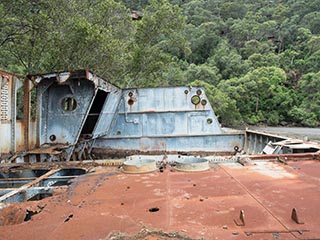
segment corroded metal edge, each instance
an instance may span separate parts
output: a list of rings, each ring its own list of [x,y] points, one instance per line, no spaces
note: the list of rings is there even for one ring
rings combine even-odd
[[[138,159],[134,160],[129,160],[124,162],[122,166],[122,171],[125,173],[137,174],[140,173],[147,173],[152,172],[157,170],[156,163],[156,161],[152,159]]]
[[[190,172],[194,172],[205,171],[210,169],[209,162],[207,159],[201,158],[189,158],[185,159],[180,159],[176,161],[175,160],[175,164],[174,169],[180,171]]]

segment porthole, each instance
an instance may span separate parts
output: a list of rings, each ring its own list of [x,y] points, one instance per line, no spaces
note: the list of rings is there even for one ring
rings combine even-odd
[[[201,101],[201,105],[205,106],[207,104],[207,100],[206,99],[202,99]]]
[[[128,94],[129,97],[132,97],[133,95],[132,91],[131,93],[130,91]]]
[[[196,92],[197,95],[201,95],[202,93],[202,92],[199,88]]]
[[[77,106],[77,102],[76,102],[75,98],[71,97],[67,97],[63,99],[62,102],[62,107],[64,111],[71,111],[75,110]]]
[[[130,106],[134,104],[134,100],[133,99],[130,99],[129,98],[128,103]]]
[[[51,140],[49,141],[53,141],[52,142],[56,140],[56,136],[54,135],[50,135],[49,139]]]
[[[212,124],[213,122],[214,121],[210,118],[208,118],[207,121],[208,124]]]
[[[186,90],[183,92],[187,95],[189,92],[190,91]]]
[[[192,104],[197,105],[200,103],[200,97],[198,95],[194,95],[191,99]]]

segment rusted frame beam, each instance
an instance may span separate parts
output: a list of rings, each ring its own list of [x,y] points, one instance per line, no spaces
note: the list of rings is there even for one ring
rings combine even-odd
[[[31,106],[30,108],[31,103],[30,98],[31,100],[30,84],[30,80],[27,78],[25,78],[24,85],[24,104],[23,113],[24,117],[23,121],[24,125],[24,148],[27,152],[29,150],[29,146],[30,126],[30,116],[31,116],[30,112]]]
[[[1,145],[2,145],[0,140],[0,160],[1,160],[2,152],[2,146]],[[0,88],[1,90],[2,82],[2,78],[0,75]],[[0,121],[0,129],[1,127],[1,119]],[[1,98],[1,94],[0,92],[0,96]],[[1,70],[0,72],[1,74]]]
[[[320,160],[320,151],[313,153],[302,153],[284,154],[265,154],[249,155],[245,156],[248,157],[252,160],[276,160],[280,158],[283,159],[287,160],[286,161],[303,159],[314,160]]]
[[[16,80],[14,76],[12,74],[9,78],[9,84],[11,84],[11,117],[10,115],[11,121],[11,127],[10,132],[11,130],[11,136],[10,151],[12,152],[16,152],[16,110],[17,106],[16,101],[17,96],[16,85]]]

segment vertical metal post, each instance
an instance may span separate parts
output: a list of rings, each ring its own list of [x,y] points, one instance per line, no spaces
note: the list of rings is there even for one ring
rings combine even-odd
[[[1,160],[2,147],[2,143],[0,140],[0,158]],[[2,76],[0,73],[0,88],[1,90],[2,83]],[[1,124],[1,118],[0,121],[0,129],[1,131],[1,126],[2,122]],[[0,92],[0,100],[1,98],[1,91]]]
[[[17,108],[16,103],[17,90],[16,85],[16,79],[12,74],[9,78],[9,84],[11,83],[11,122],[11,142],[10,149],[12,153],[16,152],[16,111],[17,113],[16,108]]]
[[[248,137],[248,131],[247,133],[248,128],[246,127],[245,131],[244,140],[244,149],[243,150],[248,153],[249,152]]]
[[[42,97],[42,88],[39,89],[37,86],[36,91],[36,111],[35,126],[36,136],[35,134],[36,140],[36,147],[40,147],[41,137],[40,133],[41,125],[41,120],[40,122],[41,115]],[[42,157],[39,158],[41,158],[40,162],[42,161]],[[34,86],[33,84],[32,86]]]
[[[24,125],[24,147],[26,151],[29,150],[29,145],[30,127],[30,105],[31,103],[30,98],[31,100],[30,93],[30,80],[27,78],[25,78],[24,85],[24,106],[23,113],[24,117],[23,121]]]

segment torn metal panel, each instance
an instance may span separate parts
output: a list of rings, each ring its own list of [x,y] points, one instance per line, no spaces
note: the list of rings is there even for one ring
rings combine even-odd
[[[115,118],[115,113],[118,112],[119,108],[119,104],[121,100],[122,92],[121,90],[117,90],[109,93],[108,97],[106,99],[101,112],[100,113],[93,132],[91,137],[95,138],[109,134],[112,125]]]
[[[262,153],[267,154],[277,154],[281,152],[281,147],[279,146],[275,146],[271,143],[273,142],[269,142],[265,147],[262,152]]]
[[[282,153],[286,154],[299,153],[317,152],[320,151],[320,145],[316,143],[310,142],[305,142],[301,140],[293,139],[290,139],[282,141],[274,143],[273,144],[273,145],[278,146],[282,148]]]
[[[293,139],[285,139],[287,140],[279,141],[274,143],[270,142],[266,145],[262,152],[265,154],[288,154],[301,153],[316,152],[320,151],[320,145],[316,143],[310,142],[304,142],[303,140]]]

